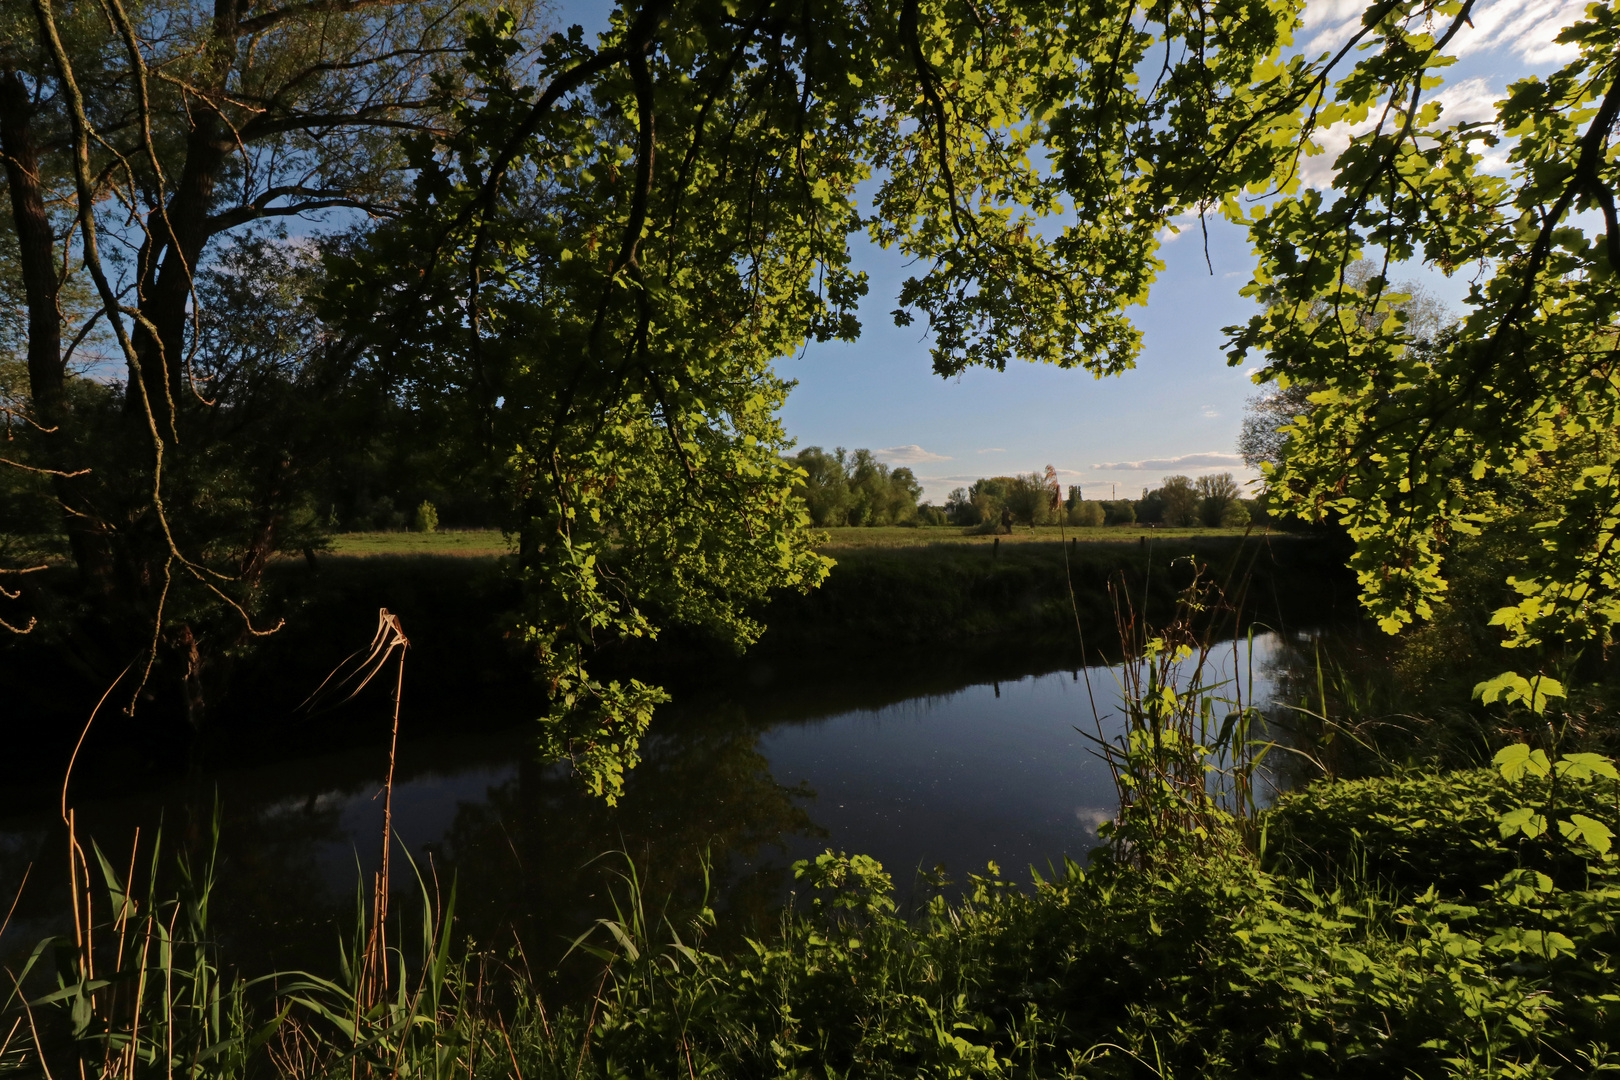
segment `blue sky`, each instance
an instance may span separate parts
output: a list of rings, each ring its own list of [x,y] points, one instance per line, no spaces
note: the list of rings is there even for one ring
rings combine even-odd
[[[900,254],[863,244],[856,265],[870,274],[871,290],[862,306],[863,337],[857,342],[813,345],[776,363],[780,374],[797,382],[783,413],[788,432],[802,446],[869,448],[890,464],[911,466],[934,502],[979,476],[1035,471],[1052,463],[1066,483],[1080,483],[1089,499],[1138,494],[1168,474],[1229,470],[1251,479],[1233,450],[1247,398],[1256,392],[1248,368],[1226,367],[1221,328],[1250,318],[1255,306],[1237,294],[1253,266],[1243,231],[1213,219],[1209,226],[1208,267],[1196,222],[1161,249],[1166,266],[1145,307],[1131,309],[1145,342],[1136,370],[1100,381],[1083,370],[1014,363],[1004,372],[976,370],[945,381],[933,374],[924,327],[895,328],[887,314],[908,271]],[[1453,42],[1458,59],[1441,91],[1448,119],[1481,120],[1509,82],[1526,74],[1548,72],[1571,57],[1551,39],[1585,10],[1583,0],[1478,0],[1473,25]],[[1362,0],[1311,0],[1300,44],[1313,53],[1336,46],[1359,24]],[[604,28],[613,4],[597,0],[571,0],[560,5],[559,22],[579,22],[590,33]],[[1413,267],[1404,276],[1418,278],[1434,294],[1458,308],[1467,284]],[[1337,152],[1330,138],[1328,153],[1311,160],[1319,178]]]

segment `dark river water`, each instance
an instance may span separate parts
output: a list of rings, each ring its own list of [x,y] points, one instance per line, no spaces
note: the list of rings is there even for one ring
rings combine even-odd
[[[567,940],[611,909],[610,891],[629,854],[655,902],[689,907],[701,898],[706,865],[711,899],[734,934],[754,932],[792,895],[791,863],[829,849],[873,855],[892,873],[904,898],[924,871],[940,867],[957,882],[993,862],[1014,881],[1070,857],[1083,861],[1116,804],[1109,772],[1081,732],[1116,732],[1117,671],[1038,669],[994,679],[947,662],[934,670],[833,688],[814,677],[716,691],[663,709],[617,807],[583,794],[564,770],[535,761],[532,728],[524,724],[493,730],[443,715],[401,743],[394,799],[394,828],[430,887],[457,888],[461,927],[476,941],[501,948],[518,942],[535,966],[552,964]],[[204,857],[217,806],[218,833],[214,925],[232,959],[245,970],[332,967],[340,934],[353,924],[357,883],[378,865],[387,742],[200,772],[186,780],[112,799],[79,799],[76,810],[80,838],[93,837],[114,865],[127,866],[137,827],[145,862],[160,831],[166,849]],[[41,806],[0,818],[0,904],[9,903],[25,870],[31,875],[0,951],[8,955],[63,926],[66,839],[56,806]],[[1230,645],[1218,655],[1248,700],[1267,705],[1304,639],[1268,634]],[[394,855],[395,890],[416,889],[410,866]],[[351,708],[386,709],[381,698]]]

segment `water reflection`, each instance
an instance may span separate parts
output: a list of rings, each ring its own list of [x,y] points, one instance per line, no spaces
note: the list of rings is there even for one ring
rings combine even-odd
[[[453,717],[401,746],[394,827],[427,878],[458,883],[462,926],[475,940],[501,945],[517,939],[536,968],[552,965],[564,942],[608,909],[606,891],[617,864],[597,857],[615,848],[631,853],[648,876],[651,894],[695,903],[707,859],[715,899],[737,929],[768,921],[790,889],[790,863],[828,847],[873,854],[905,885],[913,870],[942,864],[958,878],[994,860],[1014,878],[1067,856],[1083,858],[1114,806],[1110,774],[1076,728],[1095,732],[1094,700],[1105,732],[1115,728],[1116,673],[1101,667],[976,680],[972,672],[930,671],[900,701],[892,679],[859,704],[849,685],[785,684],[735,687],[665,712],[617,808],[583,795],[561,770],[534,762],[527,728],[458,735]],[[80,806],[80,833],[93,835],[119,864],[138,826],[149,839],[161,823],[171,844],[202,849],[216,790],[223,810],[216,906],[222,939],[243,969],[330,967],[339,935],[353,922],[356,882],[378,862],[383,762],[380,750],[365,748],[252,767],[212,770],[168,789]],[[64,835],[52,806],[0,820],[0,890],[8,901],[26,863],[38,865],[4,946],[8,953],[59,923]],[[1283,643],[1269,634],[1217,654],[1217,661],[1243,676],[1246,694],[1264,702]],[[412,886],[409,867],[399,867],[395,887]]]

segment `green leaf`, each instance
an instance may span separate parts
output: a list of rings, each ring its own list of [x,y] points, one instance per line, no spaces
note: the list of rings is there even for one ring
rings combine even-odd
[[[1546,830],[1546,818],[1529,807],[1521,807],[1501,815],[1498,819],[1500,834],[1505,839],[1521,833],[1532,839],[1542,835]]]
[[[1493,763],[1504,778],[1510,781],[1516,780],[1527,774],[1537,777],[1547,776],[1551,770],[1546,753],[1539,749],[1532,750],[1527,744],[1514,744],[1500,750],[1493,758]]]
[[[1594,849],[1600,854],[1607,854],[1611,848],[1614,834],[1605,824],[1585,815],[1575,813],[1569,820],[1559,820],[1560,832],[1567,841],[1583,843]]]
[[[1556,765],[1559,776],[1575,779],[1586,779],[1601,777],[1613,780],[1620,780],[1620,772],[1610,758],[1594,753],[1574,753],[1561,756]]]

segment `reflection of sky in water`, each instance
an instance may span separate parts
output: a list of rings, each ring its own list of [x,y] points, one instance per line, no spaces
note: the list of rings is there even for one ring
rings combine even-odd
[[[953,693],[916,698],[886,707],[776,723],[757,742],[775,782],[791,788],[802,783],[816,794],[804,806],[826,837],[788,837],[786,861],[813,856],[825,849],[871,854],[905,882],[913,869],[944,863],[956,878],[996,860],[1007,874],[1021,880],[1028,865],[1043,869],[1066,855],[1080,859],[1097,842],[1096,826],[1114,814],[1115,798],[1109,771],[1083,733],[1097,734],[1092,700],[1109,736],[1118,731],[1119,672],[1097,666],[1086,672],[1060,672],[962,688]],[[419,774],[395,785],[394,829],[414,852],[442,839],[460,804],[484,801],[489,790],[514,776],[514,763],[488,762],[454,772]],[[382,813],[380,789],[316,795],[321,807],[338,809],[339,837],[321,843],[320,860],[334,885],[352,881],[357,854],[364,867],[373,867]],[[1246,641],[1215,651],[1206,684],[1240,676],[1244,698],[1267,703],[1269,667],[1277,644],[1272,634],[1255,638],[1252,663]],[[265,808],[272,813],[306,806],[300,799]]]
[[[1116,799],[1109,770],[1083,733],[1097,734],[1092,700],[1109,736],[1118,730],[1120,687],[1116,671],[1096,667],[1085,673],[1060,672],[996,684],[970,686],[952,694],[914,700],[874,711],[855,711],[807,723],[778,725],[761,737],[760,746],[780,784],[805,783],[818,794],[808,808],[813,819],[830,833],[824,841],[791,845],[796,858],[827,848],[874,855],[903,881],[912,869],[945,863],[957,878],[995,859],[1007,875],[1022,880],[1030,863],[1042,870],[1065,855],[1078,858],[1096,844],[1096,825],[1113,817]],[[1211,657],[1215,683],[1240,674],[1245,701],[1256,689],[1262,706],[1270,693],[1266,674],[1276,643],[1268,634],[1254,640],[1252,674],[1247,643],[1224,647]]]

